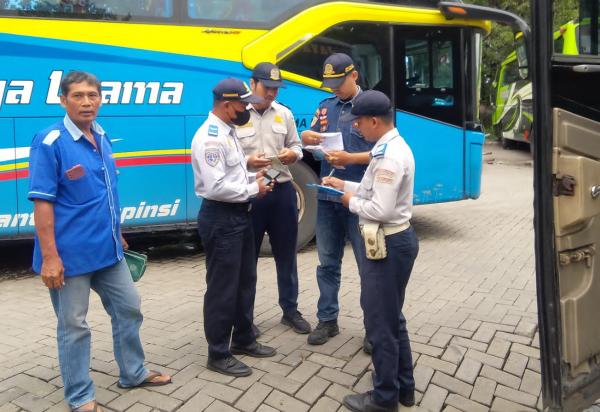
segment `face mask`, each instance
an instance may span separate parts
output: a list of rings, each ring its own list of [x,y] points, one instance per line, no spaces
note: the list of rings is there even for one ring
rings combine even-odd
[[[231,120],[234,125],[238,126],[242,126],[248,123],[250,119],[250,111],[246,109],[245,110],[240,112],[235,110],[236,114],[236,118],[235,118]]]

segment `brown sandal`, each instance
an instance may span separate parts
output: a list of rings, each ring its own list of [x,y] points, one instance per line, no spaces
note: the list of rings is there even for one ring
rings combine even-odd
[[[154,379],[163,375],[162,373],[157,371],[151,370],[145,380],[139,384],[135,386],[124,386],[117,382],[117,386],[122,389],[138,388],[142,387],[157,386],[161,386],[172,383],[171,377],[166,381],[154,382]]]

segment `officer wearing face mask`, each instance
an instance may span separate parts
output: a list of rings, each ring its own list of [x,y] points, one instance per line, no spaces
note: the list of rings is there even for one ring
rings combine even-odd
[[[246,107],[248,103],[261,103],[263,99],[253,94],[245,83],[238,79],[228,78],[219,82],[213,90],[213,109],[192,140],[192,165],[194,173],[196,195],[203,199],[198,218],[198,229],[206,254],[206,278],[207,288],[204,299],[204,325],[208,348],[207,368],[229,376],[249,376],[252,372],[251,368],[235,358],[233,354],[261,357],[275,356],[275,348],[264,346],[257,342],[253,330],[253,309],[256,287],[256,272],[253,227],[250,217],[251,199],[258,196],[263,196],[273,188],[264,182],[264,171],[249,173],[246,166],[246,160],[234,128],[249,122],[250,114]]]

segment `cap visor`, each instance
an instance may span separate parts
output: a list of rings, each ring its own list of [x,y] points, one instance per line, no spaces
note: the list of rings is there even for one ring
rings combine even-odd
[[[346,78],[346,76],[342,76],[344,77],[328,78],[324,78],[322,83],[322,87],[326,87],[332,89],[337,89],[342,85]]]
[[[264,84],[265,87],[272,88],[285,88],[285,86],[283,82],[281,81],[266,79],[259,79],[259,82]]]
[[[347,113],[341,116],[340,117],[340,121],[344,122],[348,122],[356,120],[360,116],[352,114],[353,113]]]
[[[252,95],[240,99],[242,102],[255,104],[259,104],[264,102],[264,99],[258,96],[252,94]]]

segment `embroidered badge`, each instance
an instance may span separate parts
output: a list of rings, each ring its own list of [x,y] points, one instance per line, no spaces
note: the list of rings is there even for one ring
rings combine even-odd
[[[270,76],[271,80],[276,80],[276,81],[280,80],[280,72],[278,68],[272,68],[270,72]]]
[[[283,120],[281,116],[277,115],[276,115],[274,119],[275,122],[278,123],[283,123]]]
[[[208,130],[208,135],[211,136],[218,136],[218,130],[219,132],[218,126],[214,125],[209,125]]]
[[[69,180],[76,180],[81,178],[85,175],[85,171],[84,167],[80,164],[77,164],[77,165],[69,169],[65,172],[66,175]]]
[[[205,160],[208,165],[212,167],[214,167],[219,163],[220,159],[220,153],[218,149],[214,149],[210,148],[205,151]]]
[[[386,149],[387,149],[387,143],[385,143],[375,148],[375,150],[372,156],[374,158],[379,158],[384,157]]]
[[[390,170],[384,169],[377,169],[375,172],[375,180],[380,183],[387,184],[391,184],[393,183],[396,176],[396,173]]]
[[[312,119],[310,127],[312,127],[311,128],[315,126],[319,118],[319,113],[320,113],[319,109],[317,109]]]
[[[322,108],[321,113],[323,116],[327,116],[328,109],[326,108]]]
[[[326,64],[324,68],[324,73],[322,73],[326,76],[335,74],[332,64],[328,64],[330,63]]]

